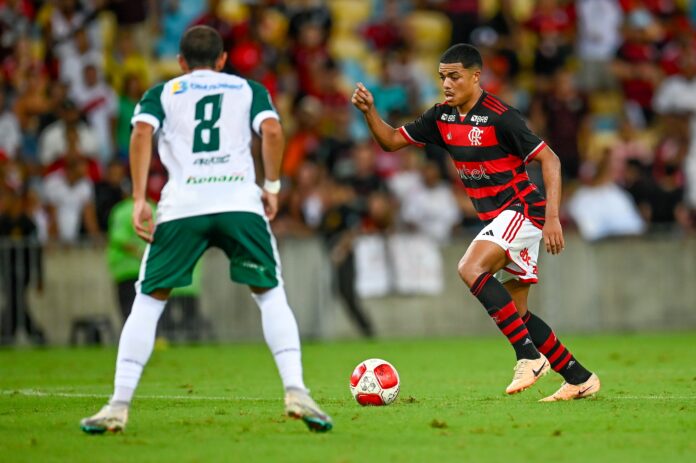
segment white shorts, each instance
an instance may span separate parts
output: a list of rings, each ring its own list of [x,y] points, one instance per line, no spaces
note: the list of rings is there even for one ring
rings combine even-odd
[[[510,210],[505,210],[481,231],[473,240],[486,240],[498,244],[507,254],[509,261],[504,268],[494,275],[502,284],[515,278],[521,282],[534,284],[538,282],[537,272],[537,262],[539,250],[539,244],[542,237],[542,230],[537,227],[521,213]]]

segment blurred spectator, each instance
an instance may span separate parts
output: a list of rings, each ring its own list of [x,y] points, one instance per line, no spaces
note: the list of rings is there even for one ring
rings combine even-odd
[[[41,344],[45,342],[44,334],[31,316],[26,294],[29,284],[33,281],[40,292],[43,287],[42,251],[38,240],[36,226],[27,214],[24,195],[16,191],[4,190],[0,195],[0,273],[2,292],[5,298],[4,308],[0,325],[0,346],[14,343],[18,329],[23,328],[32,342]]]
[[[577,0],[574,4],[577,21],[577,34],[576,49],[580,64],[578,75],[581,88],[586,91],[613,89],[615,85],[615,79],[611,71],[611,63],[622,41],[621,30],[623,19],[623,13],[619,0]]]
[[[5,159],[14,159],[20,149],[22,136],[19,123],[14,113],[7,107],[6,100],[6,90],[0,87],[0,160]]]
[[[573,75],[569,70],[559,69],[554,76],[553,84],[548,92],[538,94],[531,106],[531,120],[537,132],[544,138],[561,160],[562,173],[564,180],[577,180],[581,158],[580,147],[580,141],[588,136],[590,126],[589,109],[586,95],[580,92],[575,84]]]
[[[53,109],[51,102],[47,96],[48,77],[37,69],[35,72],[29,75],[27,80],[21,88],[18,96],[15,101],[13,110],[16,115],[22,131],[22,142],[21,151],[27,156],[33,159],[37,158],[37,149],[41,128],[41,118]]]
[[[22,38],[27,37],[31,31],[32,26],[31,22],[34,14],[34,6],[27,0],[5,0],[0,7],[0,63],[12,53],[16,43]]]
[[[680,60],[680,73],[666,78],[657,90],[653,103],[655,110],[661,114],[671,114],[677,117],[689,116],[689,144],[688,153],[684,162],[684,170],[687,188],[686,197],[687,202],[692,209],[696,209],[696,51],[690,47],[682,56]]]
[[[64,153],[67,152],[67,144],[68,136],[66,135],[70,128],[74,127],[77,131],[78,137],[78,147],[81,154],[90,157],[96,157],[99,151],[99,143],[96,133],[85,123],[81,121],[81,115],[79,110],[72,100],[65,100],[62,104],[59,110],[59,115],[60,119],[46,127],[40,135],[39,142],[38,158],[42,165],[48,166]]]
[[[383,0],[383,11],[380,17],[364,26],[361,32],[373,49],[379,51],[386,51],[399,48],[405,45],[402,17],[405,2],[400,2],[396,0]]]
[[[610,151],[606,149],[598,163],[592,167],[594,171],[589,177],[586,183],[578,188],[572,195],[566,205],[568,213],[578,227],[581,236],[586,240],[593,241],[615,236],[639,235],[645,231],[645,225],[637,208],[628,193],[612,181],[610,167]]]
[[[368,141],[355,146],[352,153],[353,167],[353,171],[351,175],[346,178],[353,188],[359,199],[363,200],[369,197],[372,193],[385,190],[386,185],[378,173],[375,151],[373,144]]]
[[[116,93],[103,79],[97,67],[92,64],[87,64],[83,69],[83,84],[72,93],[72,97],[97,137],[99,145],[98,156],[102,165],[106,165],[113,155],[115,149],[113,135],[116,122],[118,107],[118,101]]]
[[[531,18],[524,25],[536,34],[538,41],[535,48],[533,69],[536,75],[538,88],[544,90],[550,84],[550,80],[557,70],[564,67],[573,51],[572,39],[574,26],[569,11],[556,0],[538,0]]]
[[[137,75],[125,75],[122,92],[118,97],[118,106],[115,133],[115,138],[117,158],[122,161],[127,161],[128,157],[131,131],[131,119],[134,113],[136,107],[143,93],[143,88],[142,83]]]
[[[361,215],[354,202],[355,194],[349,184],[334,182],[327,190],[325,211],[318,229],[324,238],[334,270],[334,281],[336,290],[351,318],[364,336],[370,337],[374,335],[373,324],[366,315],[355,286],[356,278],[355,256],[353,250],[353,242],[360,229],[361,221]]]
[[[153,71],[149,58],[139,52],[133,37],[127,34],[122,34],[118,36],[116,50],[111,54],[106,56],[105,63],[105,67],[106,78],[109,82],[112,88],[119,89],[123,87],[126,76],[137,75],[144,88],[148,88],[151,83]]]
[[[136,45],[141,53],[146,56],[150,56],[152,47],[150,29],[150,21],[157,23],[157,0],[109,0],[108,7],[115,15],[119,34],[126,34],[134,37]]]
[[[187,28],[195,19],[201,15],[204,7],[203,2],[180,0],[164,0],[160,2],[159,21],[160,34],[155,49],[157,56],[161,58],[175,58],[179,51],[179,41],[181,36],[181,32]]]
[[[661,39],[662,31],[652,15],[646,9],[638,8],[630,12],[627,16],[623,30],[623,40],[612,66],[613,72],[619,80],[625,98],[626,110],[629,117],[637,127],[642,128],[651,123],[653,114],[651,102],[655,88],[662,76],[659,67],[656,63],[659,58],[659,51],[656,43]]]
[[[654,152],[651,146],[645,136],[644,132],[637,130],[629,118],[623,118],[620,122],[618,133],[618,137],[612,145],[610,152],[610,170],[613,181],[620,185],[625,184],[625,166],[629,160],[638,160],[645,168],[652,163]]]
[[[43,33],[46,49],[50,56],[60,62],[77,53],[74,37],[76,31],[86,28],[89,41],[96,49],[101,50],[102,41],[99,26],[95,21],[97,11],[88,6],[86,7],[75,0],[56,0],[50,13],[49,19],[44,25]]]
[[[84,70],[87,65],[95,66],[99,73],[103,72],[104,64],[104,54],[99,50],[95,49],[90,41],[85,29],[81,28],[76,31],[74,37],[76,52],[66,57],[60,64],[60,80],[67,84],[70,94],[73,98],[81,93],[86,85],[85,82]]]
[[[94,186],[95,194],[95,203],[97,219],[99,228],[102,232],[106,232],[108,228],[108,219],[112,208],[126,197],[128,191],[130,191],[125,165],[120,160],[113,160],[107,165],[105,174],[103,180],[96,182]]]
[[[312,96],[306,96],[297,103],[295,111],[296,127],[294,133],[289,137],[284,155],[283,162],[282,172],[284,176],[292,178],[296,175],[300,165],[307,157],[313,154],[318,147],[321,136],[319,130],[319,125],[321,121],[322,111],[322,106],[320,101],[316,98]]]
[[[87,176],[87,166],[85,160],[78,158],[72,158],[66,162],[65,171],[57,171],[47,176],[44,185],[44,194],[52,224],[51,228],[52,236],[67,244],[75,244],[81,239],[83,226],[88,236],[93,239],[100,237],[97,222],[94,201],[94,186]]]
[[[65,134],[65,139],[66,151],[44,169],[44,174],[48,175],[54,172],[65,170],[68,162],[75,159],[78,159],[86,163],[87,175],[92,182],[96,182],[100,180],[101,176],[101,169],[99,164],[92,158],[87,157],[80,151],[79,144],[79,132],[75,126],[67,126]]]
[[[421,171],[422,181],[422,187],[409,195],[401,205],[401,212],[403,221],[416,231],[427,236],[440,245],[448,243],[452,234],[453,227],[461,220],[456,200],[450,184],[441,178],[439,167],[434,161],[427,161],[422,167]]]
[[[459,43],[471,43],[471,32],[476,28],[479,23],[479,19],[480,13],[479,8],[479,0],[443,0],[443,8],[453,25],[450,43],[452,45]]]

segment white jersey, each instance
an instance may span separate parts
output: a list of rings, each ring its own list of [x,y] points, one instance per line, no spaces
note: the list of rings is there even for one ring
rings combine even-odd
[[[267,91],[261,84],[233,75],[207,70],[197,70],[149,89],[136,108],[132,123],[145,122],[160,130],[158,143],[159,155],[170,177],[162,191],[157,210],[157,223],[193,216],[232,211],[245,211],[264,215],[260,188],[256,185],[254,164],[251,152],[252,130],[259,135],[262,121],[268,118],[279,119]]]

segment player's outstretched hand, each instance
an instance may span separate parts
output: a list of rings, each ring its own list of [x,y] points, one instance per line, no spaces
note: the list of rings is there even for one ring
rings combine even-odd
[[[264,209],[267,217],[269,221],[273,220],[277,214],[278,206],[278,195],[271,193],[264,189],[262,192],[262,200],[264,205]]]
[[[152,215],[152,209],[146,200],[135,200],[132,217],[132,222],[137,235],[147,242],[152,242],[152,239],[154,231],[154,223]]]
[[[546,221],[542,231],[543,239],[546,247],[546,251],[554,255],[559,254],[565,247],[562,228],[559,219],[551,219]]]
[[[352,96],[351,100],[354,106],[364,113],[368,112],[372,108],[374,104],[374,100],[373,96],[369,90],[365,87],[363,83],[357,81],[356,88]]]

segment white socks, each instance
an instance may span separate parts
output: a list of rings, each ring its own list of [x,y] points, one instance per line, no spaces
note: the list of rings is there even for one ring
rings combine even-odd
[[[274,357],[284,388],[295,388],[306,390],[303,380],[300,343],[298,328],[294,315],[288,304],[283,285],[280,285],[261,294],[251,294],[261,310],[263,332],[265,340]]]
[[[110,403],[129,404],[140,379],[143,369],[153,350],[155,340],[157,324],[166,304],[166,301],[160,301],[148,295],[137,293],[130,314],[127,319],[121,334],[116,365],[115,382],[115,391]]]
[[[126,405],[130,403],[141,376],[144,367],[153,351],[158,321],[167,303],[144,294],[137,294],[130,314],[124,326],[120,339],[116,366],[115,383],[115,390],[110,403],[117,405]],[[288,304],[283,286],[279,286],[259,295],[251,293],[261,311],[263,334],[276,363],[284,388],[295,388],[306,390],[303,379],[299,333],[294,315]]]

